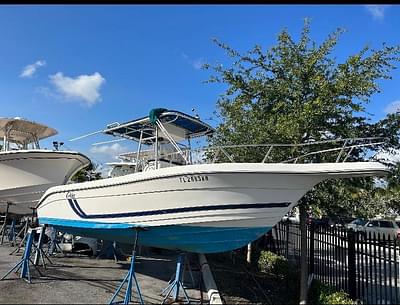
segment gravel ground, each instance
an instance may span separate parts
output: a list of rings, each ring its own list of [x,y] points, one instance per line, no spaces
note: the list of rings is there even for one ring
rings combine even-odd
[[[69,254],[63,257],[51,257],[53,264],[48,264],[46,270],[40,267],[45,276],[40,278],[34,267],[31,267],[32,275],[32,285],[19,278],[16,274],[12,273],[4,280],[0,282],[0,303],[14,304],[41,303],[61,303],[65,304],[80,303],[108,303],[112,295],[126,274],[130,265],[129,261],[115,263],[114,260],[102,259],[97,259],[85,256]],[[168,281],[175,272],[175,261],[178,253],[170,251],[161,251],[157,254],[146,251],[146,256],[137,256],[136,274],[145,303],[161,303],[163,297],[159,294],[167,286]],[[21,259],[22,253],[15,255],[9,255],[13,248],[3,244],[0,248],[0,278]],[[193,271],[196,289],[188,289],[189,297],[198,304],[202,296],[206,298],[207,294],[198,289],[199,271]],[[138,301],[135,289],[133,295],[133,301]],[[114,301],[122,300],[122,296]]]

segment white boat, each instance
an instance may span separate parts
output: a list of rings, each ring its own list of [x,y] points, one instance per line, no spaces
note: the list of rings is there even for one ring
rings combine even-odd
[[[136,163],[132,162],[127,162],[121,161],[119,162],[109,162],[104,164],[110,167],[111,167],[107,175],[108,178],[117,177],[129,174],[135,173]]]
[[[57,134],[57,130],[38,123],[19,118],[0,118],[0,212],[4,213],[6,209],[7,203],[10,203],[9,212],[16,214],[32,214],[32,209],[37,205],[38,201],[45,191],[50,187],[66,183],[76,172],[90,164],[90,160],[85,156],[77,152],[69,151],[40,149],[39,142],[41,140]]]
[[[134,158],[133,153],[124,153],[118,156],[117,155],[118,162],[108,162],[104,164],[110,168],[107,175],[108,178],[123,176],[129,174],[135,173],[136,171],[136,162]]]
[[[150,149],[148,150],[140,150],[140,158],[142,162],[137,162],[137,158],[139,157],[137,152],[133,152],[123,153],[117,156],[118,162],[108,162],[104,164],[110,167],[108,174],[108,178],[113,177],[117,177],[126,175],[145,170],[154,169],[154,162],[147,162],[147,164],[143,164],[143,161],[148,161],[154,159],[154,149]],[[159,159],[159,167],[163,166],[180,165],[184,162],[181,157],[174,152],[174,147],[167,143],[163,143],[160,147],[159,145],[158,154],[166,158]]]
[[[201,253],[223,252],[239,248],[256,239],[270,230],[297,202],[304,194],[321,181],[331,178],[342,178],[360,176],[385,175],[388,168],[377,162],[352,162],[296,164],[288,163],[264,163],[271,151],[269,147],[261,163],[242,163],[234,162],[216,163],[218,154],[214,151],[211,155],[195,153],[190,148],[190,142],[193,138],[208,135],[213,132],[213,128],[198,119],[176,111],[160,111],[155,118],[153,113],[148,117],[121,124],[114,124],[101,132],[139,142],[135,163],[135,173],[101,180],[54,187],[49,189],[40,200],[37,209],[40,224],[51,225],[64,232],[85,236],[128,243],[134,243],[134,228],[141,227],[141,231],[138,243],[143,245]],[[174,153],[162,153],[160,146],[168,143],[176,149]],[[151,145],[155,148],[151,156],[147,150],[143,159],[141,145]],[[234,161],[234,156],[219,146],[218,150],[229,160]],[[183,140],[188,140],[188,148],[177,142]],[[205,158],[212,164],[198,164]],[[339,148],[340,155],[344,152],[344,148]]]

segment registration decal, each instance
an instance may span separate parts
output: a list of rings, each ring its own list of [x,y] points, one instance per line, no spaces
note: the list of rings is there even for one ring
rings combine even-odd
[[[180,183],[185,183],[202,182],[207,182],[209,179],[210,178],[206,175],[189,175],[180,177],[179,178]]]

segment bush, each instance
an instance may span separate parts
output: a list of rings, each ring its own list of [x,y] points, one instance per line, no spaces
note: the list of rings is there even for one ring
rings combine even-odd
[[[309,294],[309,303],[319,305],[337,305],[341,304],[346,305],[351,305],[356,304],[349,296],[346,292],[342,291],[337,292],[332,288],[324,284],[317,280],[314,280],[311,287]]]
[[[355,302],[351,299],[347,293],[343,291],[338,291],[340,292],[335,292],[325,295],[321,295],[320,298],[320,303],[322,304],[333,305],[338,304],[349,305],[353,305]]]
[[[289,270],[289,265],[287,259],[282,256],[281,256],[269,251],[261,251],[258,261],[258,266],[260,271],[265,272],[269,272],[278,275],[287,275]]]

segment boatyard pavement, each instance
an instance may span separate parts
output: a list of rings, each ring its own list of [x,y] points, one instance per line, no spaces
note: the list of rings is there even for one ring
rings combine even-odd
[[[0,281],[0,303],[16,303],[20,304],[33,303],[93,303],[108,303],[111,297],[127,273],[130,263],[126,261],[116,263],[109,259],[98,259],[85,256],[69,254],[63,256],[58,253],[57,257],[51,257],[53,264],[47,264],[47,269],[40,268],[44,276],[40,278],[35,268],[31,265],[32,279],[32,285],[21,279],[15,273],[11,273],[6,279]],[[145,251],[149,254],[137,257],[136,268],[136,274],[145,303],[161,303],[164,298],[159,294],[166,287],[171,276],[175,274],[176,261],[177,253],[170,251],[164,251],[159,254]],[[0,278],[21,259],[22,251],[18,254],[8,255],[14,248],[4,245],[0,249]],[[193,275],[195,284],[193,289],[187,289],[191,300],[195,303],[200,303],[202,295],[207,299],[207,293],[201,293],[199,289],[199,272],[194,270]],[[133,303],[138,301],[135,288],[131,294]],[[118,302],[124,298],[121,293],[113,302]],[[186,274],[185,281],[190,282],[191,277]]]

